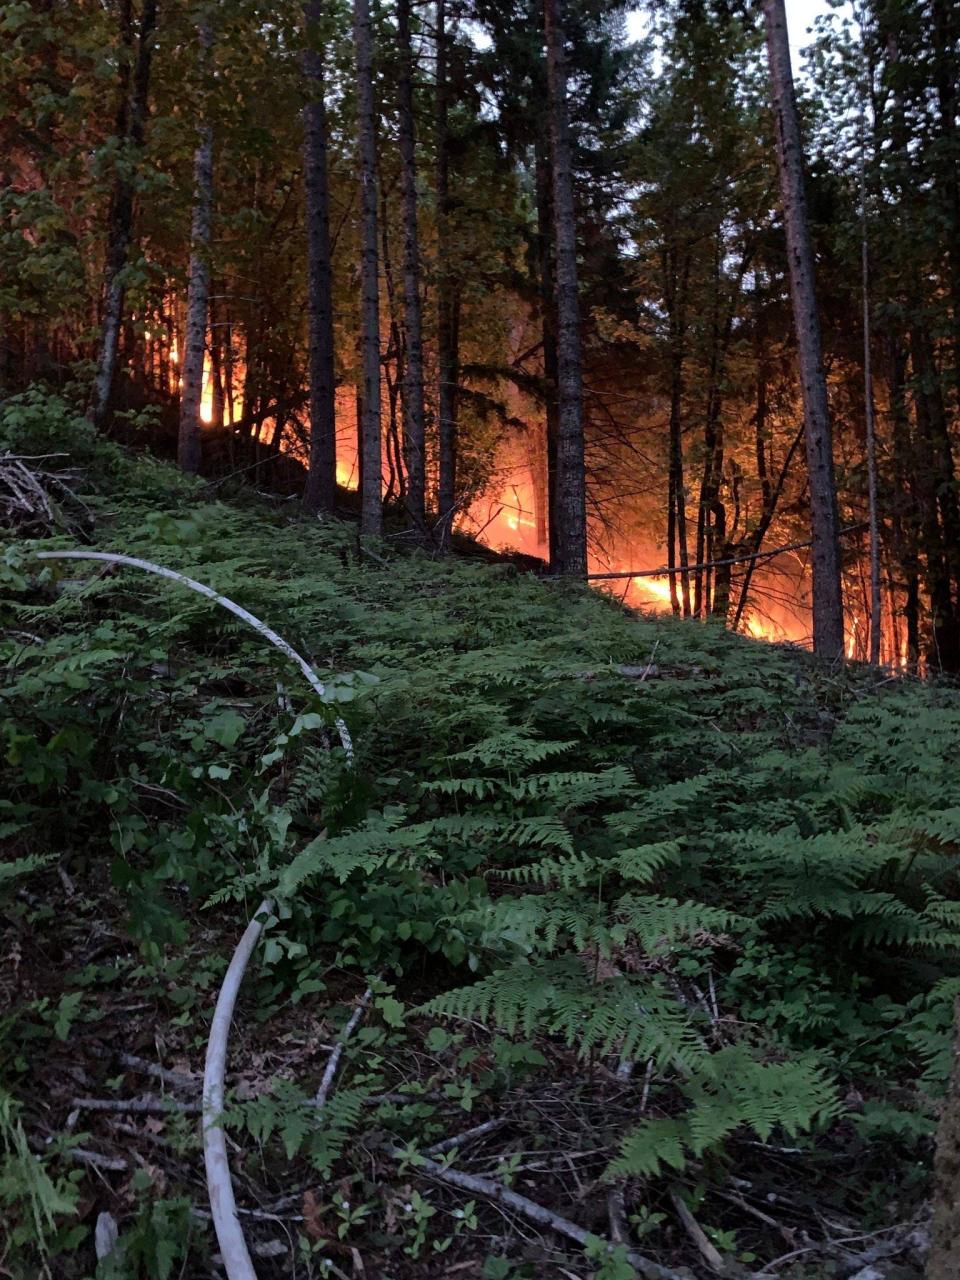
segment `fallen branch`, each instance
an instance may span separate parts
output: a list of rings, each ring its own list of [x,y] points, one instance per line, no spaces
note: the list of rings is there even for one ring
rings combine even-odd
[[[594,1235],[578,1225],[495,1181],[445,1166],[421,1154],[412,1154],[392,1146],[385,1149],[394,1160],[411,1162],[417,1170],[436,1180],[489,1200],[563,1236],[584,1247]],[[687,1280],[683,1273],[666,1268],[634,1250],[628,1250],[627,1259],[645,1280]],[[615,1247],[612,1242],[606,1241],[611,1250]]]
[[[328,1060],[314,1103],[318,1109],[325,1105],[345,1047],[346,1043],[361,1020],[373,994],[372,988],[367,988],[345,1027]]]
[[[128,1163],[123,1157],[112,1157],[96,1152],[76,1147],[69,1148],[69,1155],[71,1159],[97,1169],[118,1172],[125,1172],[130,1168]]]
[[[200,1082],[182,1073],[171,1070],[149,1060],[125,1052],[118,1055],[120,1063],[131,1070],[152,1076],[172,1088],[178,1088],[190,1090],[198,1089]]]
[[[607,1196],[607,1205],[611,1239],[614,1245],[629,1244],[629,1230],[627,1224],[624,1193],[622,1187],[617,1186],[610,1189]]]
[[[114,1112],[137,1114],[157,1114],[166,1113],[199,1114],[202,1109],[199,1103],[185,1102],[179,1100],[145,1095],[134,1099],[121,1099],[73,1098],[70,1104],[72,1108],[89,1111]]]
[[[445,1139],[423,1149],[422,1154],[428,1157],[443,1154],[455,1148],[461,1147],[506,1126],[510,1121],[505,1117],[495,1117],[461,1133]]]
[[[676,1187],[670,1186],[669,1195],[674,1208],[686,1232],[697,1248],[707,1266],[718,1275],[725,1275],[727,1270],[722,1256],[706,1235],[680,1194]]]

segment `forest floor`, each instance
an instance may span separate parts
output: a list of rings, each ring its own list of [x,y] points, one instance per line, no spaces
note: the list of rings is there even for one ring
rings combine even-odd
[[[307,521],[289,506],[203,487],[148,459],[131,459],[47,403],[0,416],[0,451],[30,473],[7,485],[0,575],[6,760],[0,806],[0,1276],[220,1278],[199,1137],[203,1060],[213,1003],[232,951],[263,897],[274,903],[241,992],[229,1048],[225,1126],[242,1224],[260,1277],[468,1278],[733,1276],[905,1280],[920,1276],[928,1237],[932,1136],[949,1067],[953,1001],[960,987],[956,860],[960,833],[960,691],[863,667],[825,672],[806,653],[736,638],[718,628],[637,615],[588,590],[540,580],[511,566],[359,548],[353,526]],[[322,698],[260,636],[214,604],[169,581],[98,562],[39,563],[36,551],[80,547],[137,556],[191,575],[252,611],[303,653],[326,684]],[[337,742],[341,716],[354,743],[352,757]]]

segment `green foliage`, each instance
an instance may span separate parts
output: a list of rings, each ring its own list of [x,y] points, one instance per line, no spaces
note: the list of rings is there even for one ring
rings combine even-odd
[[[376,1065],[353,1065],[318,1117],[304,1091],[284,1081],[231,1105],[227,1123],[325,1179],[339,1177],[374,1122],[409,1141],[435,1121],[431,1103],[391,1110],[364,1106],[410,1034],[464,1074],[448,1102],[469,1111],[484,1090],[532,1089],[565,1062],[635,1062],[652,1080],[643,1115],[609,1133],[609,1176],[656,1179],[695,1163],[719,1170],[744,1139],[763,1144],[806,1133],[811,1154],[850,1138],[838,1099],[857,1091],[856,1141],[873,1146],[926,1142],[933,1101],[947,1074],[952,1003],[960,978],[956,851],[960,843],[960,694],[947,687],[823,676],[808,658],[670,620],[642,620],[584,590],[417,555],[357,564],[350,532],[177,490],[173,499],[144,498],[138,471],[95,526],[96,545],[141,555],[196,576],[251,609],[307,654],[333,692],[324,702],[302,688],[297,671],[224,612],[167,582],[79,565],[43,570],[18,546],[15,576],[4,580],[2,654],[8,673],[0,720],[8,782],[2,810],[6,879],[29,872],[39,884],[56,858],[84,885],[106,867],[147,972],[170,974],[162,1007],[188,1027],[218,970],[182,958],[215,922],[233,926],[268,892],[276,899],[249,994],[257,1020],[295,1000],[306,1015],[322,999],[330,969],[389,976],[355,1041]],[[34,1034],[55,1044],[95,1010],[95,993],[76,981],[48,1001]],[[354,766],[324,743],[335,710],[346,718],[358,750]],[[410,1228],[408,1246],[430,1250],[451,1235],[425,1210]],[[457,1038],[462,1025],[491,1035],[487,1059]],[[658,673],[642,680],[624,673],[643,669],[656,646]],[[609,1254],[599,1263],[614,1275],[622,1260]]]
[[[56,1247],[64,1218],[74,1215],[79,1199],[79,1190],[76,1177],[61,1177],[54,1171],[54,1159],[41,1160],[30,1150],[17,1105],[6,1090],[0,1089],[0,1200],[5,1226],[5,1240],[15,1251],[30,1243],[43,1256]]]
[[[194,1231],[190,1201],[183,1198],[168,1199],[147,1194],[141,1197],[134,1220],[121,1235],[113,1249],[97,1266],[95,1280],[168,1280],[178,1274],[177,1265],[189,1259]],[[149,1192],[150,1176],[141,1170],[133,1179],[134,1191]]]

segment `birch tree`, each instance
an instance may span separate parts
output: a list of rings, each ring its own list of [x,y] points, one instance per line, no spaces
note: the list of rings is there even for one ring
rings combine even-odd
[[[178,463],[185,472],[196,474],[200,471],[202,457],[201,408],[208,322],[211,267],[210,259],[213,192],[213,127],[208,119],[199,125],[197,146],[194,157],[194,181],[185,342],[182,365],[182,384],[179,410]],[[198,29],[204,65],[208,62],[213,41],[212,28],[205,20]]]

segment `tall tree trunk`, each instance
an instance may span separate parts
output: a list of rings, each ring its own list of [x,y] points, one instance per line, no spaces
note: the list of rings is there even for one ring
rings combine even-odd
[[[354,0],[353,8],[358,100],[358,126],[361,179],[361,257],[362,298],[361,309],[362,379],[362,422],[360,434],[361,474],[361,534],[378,537],[382,531],[382,488],[378,228],[376,165],[376,126],[372,69],[373,47],[369,0]]]
[[[559,561],[558,534],[560,522],[558,514],[557,455],[559,385],[556,286],[553,225],[552,168],[548,153],[548,143],[545,137],[537,142],[535,151],[537,218],[537,239],[545,410],[546,469],[548,557],[552,566]],[[544,120],[544,134],[548,133],[548,126]]]
[[[309,99],[303,110],[308,275],[310,455],[304,502],[307,511],[333,514],[336,507],[336,441],[332,267],[329,228],[329,200],[327,154],[327,125],[324,95],[325,85],[320,26],[323,18],[323,0],[304,0],[306,36],[303,65]]]
[[[907,667],[912,671],[918,671],[920,655],[920,571],[918,548],[919,534],[918,526],[921,504],[917,480],[915,450],[911,440],[906,400],[906,356],[901,338],[896,334],[888,332],[885,342],[888,390],[892,429],[893,463],[899,482],[892,507],[892,524],[896,554],[903,574],[906,593],[904,612],[907,634]]]
[[[576,228],[568,115],[566,63],[559,0],[544,0],[544,26],[546,42],[553,176],[558,332],[557,535],[558,561],[554,568],[564,575],[585,578],[587,567],[586,504],[581,351],[579,323]]]
[[[670,402],[668,433],[668,567],[673,570],[680,566],[681,580],[679,592],[676,571],[669,575],[672,612],[688,617],[691,613],[690,582],[687,570],[689,560],[682,430],[682,420],[686,326],[686,304],[690,265],[690,253],[683,252],[682,263],[678,263],[676,246],[672,243],[662,254],[663,290],[668,319],[669,341]]]
[[[921,537],[927,565],[926,579],[931,601],[933,646],[929,656],[930,664],[943,671],[956,672],[960,667],[960,622],[952,588],[960,574],[957,563],[960,552],[960,515],[958,511],[951,442],[948,433],[939,372],[936,366],[930,335],[922,319],[910,331],[910,345],[913,380],[913,395],[917,425],[916,442],[918,494],[921,507]]]
[[[446,0],[436,0],[436,123],[435,128],[437,227],[437,244],[438,444],[438,534],[441,547],[449,545],[456,504],[457,433],[459,366],[459,294],[453,270],[451,247],[450,150],[449,112],[449,55]]]
[[[784,0],[763,0],[769,69],[776,124],[778,163],[787,242],[790,283],[798,350],[811,506],[813,625],[814,653],[829,662],[843,659],[844,635],[838,517],[830,420],[815,291],[813,250],[810,238],[804,183],[802,146],[790,58]]]
[[[864,407],[867,467],[870,581],[869,605],[870,609],[869,660],[874,666],[880,663],[881,634],[880,540],[878,506],[876,437],[873,386],[871,338],[870,275],[865,151],[866,147],[864,94],[862,90],[860,109],[860,191],[861,213],[861,274],[863,345]]]
[[[120,108],[117,119],[127,127],[118,134],[123,144],[110,210],[104,286],[104,299],[97,364],[87,415],[96,427],[101,427],[106,420],[115,373],[125,294],[124,276],[132,233],[136,173],[145,135],[153,42],[157,18],[157,0],[144,0],[140,21],[137,55],[132,80],[132,93],[128,110],[125,101]],[[129,4],[124,4],[122,42],[129,52],[132,39]],[[126,83],[129,73],[121,69],[121,95],[125,98]]]
[[[425,418],[420,271],[413,90],[413,59],[410,28],[410,0],[397,0],[398,35],[401,59],[398,84],[399,134],[403,213],[404,246],[403,252],[404,318],[406,334],[406,356],[403,386],[404,451],[407,475],[406,509],[413,527],[422,531],[425,527]]]
[[[210,261],[213,184],[213,130],[210,122],[203,122],[198,131],[198,143],[194,156],[194,181],[186,327],[182,368],[182,386],[179,411],[178,462],[184,472],[198,474],[201,466],[201,409],[209,304],[211,265]],[[212,45],[212,29],[205,23],[198,29],[205,63]]]
[[[404,341],[400,326],[396,301],[395,277],[390,242],[387,194],[381,190],[380,201],[380,231],[383,278],[386,287],[389,324],[389,337],[385,354],[381,364],[387,394],[388,416],[386,428],[384,432],[388,481],[384,501],[388,504],[397,496],[406,509],[407,484],[397,415],[398,397],[404,378],[405,358]],[[390,368],[391,359],[394,364],[394,374],[391,379]]]
[[[957,164],[957,104],[960,63],[958,56],[958,40],[960,36],[960,17],[956,0],[932,0],[934,58],[934,81],[937,93],[941,153],[946,161],[941,180],[943,201],[950,304],[954,387],[960,406],[960,176]]]
[[[954,1280],[960,1271],[960,999],[954,1005],[954,1030],[951,1069],[937,1130],[934,1163],[934,1187],[931,1247],[926,1269],[927,1280]]]

